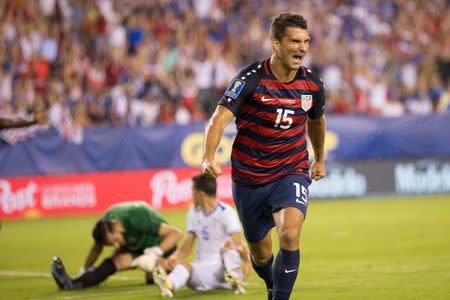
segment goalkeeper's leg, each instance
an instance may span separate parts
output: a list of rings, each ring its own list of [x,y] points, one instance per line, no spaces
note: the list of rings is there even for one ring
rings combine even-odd
[[[106,280],[108,277],[121,270],[130,269],[131,265],[133,259],[131,253],[119,253],[121,254],[115,255],[111,258],[106,259],[97,267],[89,270],[77,278],[73,279],[74,288],[84,288],[92,286],[97,285]]]
[[[112,258],[105,259],[98,267],[89,270],[77,278],[73,279],[73,283],[74,287],[79,289],[97,285],[105,280],[110,276],[114,274],[117,270]]]

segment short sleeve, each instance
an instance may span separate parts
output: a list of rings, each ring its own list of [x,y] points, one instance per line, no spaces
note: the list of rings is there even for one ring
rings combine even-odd
[[[225,210],[224,213],[225,214],[224,218],[225,222],[226,230],[228,234],[231,234],[235,232],[242,232],[241,228],[236,212],[232,208],[228,206]]]
[[[324,114],[325,108],[325,90],[323,85],[320,81],[319,87],[319,91],[317,92],[313,95],[314,99],[312,108],[308,111],[308,117],[311,119],[316,119],[320,118]]]
[[[249,88],[247,84],[242,80],[234,79],[221,98],[218,104],[226,107],[236,115],[244,102]]]
[[[187,222],[186,231],[187,233],[191,232],[191,233],[195,234],[194,219],[194,209],[196,208],[191,208],[188,212],[187,218]]]
[[[238,113],[240,108],[245,102],[254,92],[256,88],[258,82],[260,78],[256,67],[258,63],[256,63],[247,67],[243,70],[233,79],[221,98],[217,104],[227,107],[236,116]]]

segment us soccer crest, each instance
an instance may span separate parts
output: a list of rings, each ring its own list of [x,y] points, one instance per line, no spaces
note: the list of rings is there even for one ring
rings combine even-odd
[[[312,107],[313,99],[312,95],[301,95],[301,105],[302,109],[306,112],[307,111]]]

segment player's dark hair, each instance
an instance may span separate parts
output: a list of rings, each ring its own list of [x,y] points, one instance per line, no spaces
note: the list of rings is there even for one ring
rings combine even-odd
[[[105,245],[106,243],[106,237],[108,232],[112,233],[114,224],[111,220],[99,220],[96,224],[92,232],[92,235],[96,243],[101,245]]]
[[[198,190],[201,191],[205,192],[207,195],[212,196],[216,196],[216,190],[217,188],[216,179],[208,175],[204,174],[199,174],[201,175],[194,176],[192,180],[193,180],[193,187]]]
[[[306,19],[302,16],[296,13],[288,12],[283,12],[274,17],[272,21],[269,34],[271,38],[275,38],[276,40],[281,41],[285,33],[286,27],[293,27],[300,28],[305,30],[309,29],[308,28]]]

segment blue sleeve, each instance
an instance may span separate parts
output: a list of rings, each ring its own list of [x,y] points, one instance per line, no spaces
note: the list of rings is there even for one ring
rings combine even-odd
[[[324,114],[325,108],[325,90],[322,82],[320,79],[316,80],[315,81],[319,88],[319,91],[313,94],[313,104],[312,108],[308,111],[308,117],[311,119],[316,119],[320,118]]]
[[[257,64],[253,64],[243,69],[233,80],[217,104],[227,107],[236,116],[238,113],[240,108],[247,99],[251,97],[255,90],[257,85],[260,77],[256,69]]]

